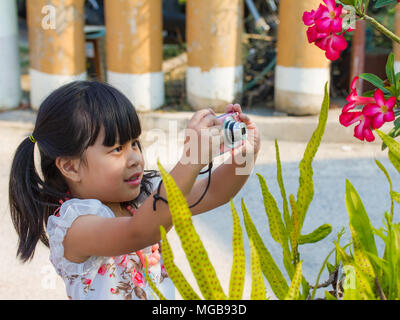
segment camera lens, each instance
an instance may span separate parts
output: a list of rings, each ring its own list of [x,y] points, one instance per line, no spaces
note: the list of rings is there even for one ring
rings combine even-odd
[[[225,141],[226,145],[231,148],[235,147],[235,143],[240,142],[238,141],[244,140],[247,133],[247,129],[245,124],[244,123],[235,121],[232,117],[229,117],[224,121],[223,126]]]

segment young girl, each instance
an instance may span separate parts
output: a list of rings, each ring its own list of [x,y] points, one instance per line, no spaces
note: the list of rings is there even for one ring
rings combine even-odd
[[[150,277],[168,299],[174,299],[174,288],[163,267],[160,249],[160,224],[168,231],[173,225],[167,203],[158,200],[155,210],[153,203],[160,176],[156,171],[144,170],[145,166],[140,142],[141,126],[134,107],[124,95],[108,84],[95,82],[77,81],[66,85],[54,91],[40,106],[33,134],[23,141],[16,151],[10,175],[9,192],[11,217],[19,237],[17,256],[24,262],[31,260],[39,240],[50,248],[50,260],[66,284],[67,294],[70,299],[155,299],[154,295],[145,278],[144,257],[148,257]],[[247,180],[248,175],[235,175],[235,170],[239,165],[234,161],[230,164],[223,164],[213,171],[210,185],[204,199],[191,209],[193,216],[210,210],[226,203],[238,192]],[[208,178],[196,179],[200,172],[207,164],[180,160],[170,173],[190,205],[198,200],[207,186]],[[197,150],[186,148],[189,138],[185,142],[185,149],[200,155],[205,149],[210,163],[215,156],[209,140],[200,138],[203,131],[213,132],[222,143],[221,125],[211,109],[197,111],[187,125],[187,130],[198,133]],[[229,105],[226,112],[241,112],[240,119],[247,124],[251,138],[247,147],[241,147],[242,153],[252,153],[254,161],[259,150],[259,141],[257,128],[241,110],[239,105]],[[34,148],[36,144],[40,153],[41,175],[36,170],[34,160]],[[161,184],[159,196],[166,198],[165,187]]]

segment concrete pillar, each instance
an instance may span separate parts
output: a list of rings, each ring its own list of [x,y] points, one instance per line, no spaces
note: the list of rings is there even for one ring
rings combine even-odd
[[[307,28],[303,23],[302,18],[303,12],[318,8],[321,2],[320,0],[307,0],[297,1],[295,6],[293,0],[280,0],[280,21],[278,33],[277,56],[277,64],[275,74],[275,107],[277,110],[296,115],[318,114],[320,110],[324,95],[324,86],[326,82],[330,80],[329,60],[325,56],[324,51],[315,46],[308,43],[306,32]]]
[[[400,44],[394,42],[393,46],[395,58],[394,68],[396,73],[399,72],[400,72]],[[397,4],[396,6],[395,19],[395,34],[398,36],[400,36],[400,4]]]
[[[162,70],[162,47],[163,42],[162,35],[162,0],[127,0],[123,1],[105,0],[106,35],[107,67],[107,81],[120,90],[131,100],[137,110],[144,111],[156,109],[162,106],[165,100],[164,77]]]
[[[243,30],[243,0],[187,0],[187,41],[188,63],[186,86],[187,92],[187,98],[190,105],[196,109],[211,107],[218,112],[223,112],[227,104],[237,101],[235,98],[242,92],[243,80],[242,49],[241,39]]]
[[[19,57],[18,34],[17,12],[16,1],[0,1],[0,109],[4,110],[18,107],[20,102],[21,96],[20,73]]]
[[[77,80],[86,80],[86,68],[84,28],[84,0],[29,0],[27,3],[27,15],[30,57],[31,105],[33,109],[38,109],[41,103],[51,92],[64,84]]]

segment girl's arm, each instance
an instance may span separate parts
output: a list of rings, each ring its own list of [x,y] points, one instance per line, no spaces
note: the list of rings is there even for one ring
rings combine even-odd
[[[105,218],[93,215],[84,215],[79,217],[73,222],[66,235],[63,243],[64,247],[64,256],[72,262],[81,263],[85,261],[91,256],[116,256],[137,251],[160,241],[160,224],[168,231],[172,226],[171,216],[168,205],[161,201],[157,202],[156,211],[153,211],[153,196],[156,192],[155,190],[142,204],[136,211],[135,216],[129,217]],[[182,165],[180,161],[170,173],[185,197],[188,197],[197,177],[203,166],[195,165]],[[160,195],[166,198],[164,186],[162,187]]]
[[[137,210],[133,217],[105,218],[89,214],[80,216],[73,222],[64,239],[64,256],[71,261],[78,263],[85,261],[91,256],[116,256],[137,251],[151,245],[157,243],[160,239],[160,228],[161,224],[167,231],[172,227],[172,223],[168,205],[161,201],[158,201],[156,211],[153,211],[153,195],[158,191],[154,191],[142,204]],[[207,129],[211,129],[220,124],[212,110],[199,110],[189,122],[187,128],[193,132],[197,132],[198,143],[196,145],[199,149],[197,155],[201,155],[201,150],[208,151],[212,146],[212,135],[205,142],[202,138],[202,130]],[[170,173],[185,197],[188,199],[200,171],[204,168],[204,164],[185,164],[184,160],[179,162]],[[160,194],[162,197],[166,198],[165,188],[162,186]]]

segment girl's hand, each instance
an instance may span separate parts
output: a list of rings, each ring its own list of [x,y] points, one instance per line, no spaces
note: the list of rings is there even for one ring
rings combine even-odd
[[[258,129],[254,122],[250,120],[248,116],[242,112],[241,106],[238,104],[231,104],[226,107],[226,113],[238,112],[240,121],[244,122],[247,127],[247,138],[243,145],[233,150],[233,154],[236,154],[238,152],[242,152],[242,154],[253,154],[257,155],[260,149],[261,144]]]
[[[224,143],[224,138],[222,130],[222,125],[218,120],[214,111],[210,108],[208,109],[203,109],[196,112],[190,120],[185,131],[184,153],[181,160],[182,163],[189,163],[193,165],[197,165],[202,168],[210,163],[214,157],[218,156],[219,148]]]

